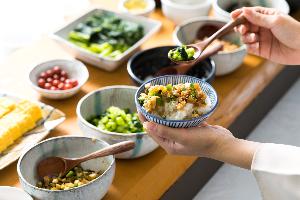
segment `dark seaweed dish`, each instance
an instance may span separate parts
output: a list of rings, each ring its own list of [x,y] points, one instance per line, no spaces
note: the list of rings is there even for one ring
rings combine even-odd
[[[102,13],[97,13],[89,17],[84,21],[78,24],[69,34],[69,41],[80,47],[88,50],[95,53],[99,54],[104,57],[117,58],[121,56],[123,52],[124,52],[138,41],[144,36],[144,28],[140,24],[122,19],[111,13],[106,12]]]

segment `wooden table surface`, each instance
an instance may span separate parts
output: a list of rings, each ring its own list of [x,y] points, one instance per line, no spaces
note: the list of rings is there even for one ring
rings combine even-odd
[[[64,135],[74,135],[81,134],[78,126],[77,126],[75,109],[77,104],[81,97],[90,92],[103,86],[124,84],[128,86],[132,84],[126,70],[125,65],[119,67],[115,72],[106,72],[91,66],[87,66],[91,77],[87,83],[77,95],[69,99],[63,100],[50,100],[40,97],[36,92],[32,90],[27,82],[28,71],[33,64],[47,60],[57,58],[73,58],[54,42],[47,38],[43,39],[25,48],[19,50],[12,54],[0,67],[0,90],[2,90],[21,95],[27,98],[39,100],[55,107],[63,111],[67,117],[66,121],[50,133],[49,137]],[[159,148],[150,154],[141,158],[132,160],[117,160],[115,177],[113,183],[104,199],[141,199],[145,200],[150,199],[158,199],[191,165],[196,159],[196,157],[167,155],[163,149]],[[209,118],[208,123],[217,124],[228,127],[235,119],[268,84],[282,70],[283,66],[249,55],[245,59],[243,65],[236,71],[229,75],[221,77],[217,77],[213,84],[218,94],[220,100],[219,105],[215,113]],[[159,33],[154,36],[141,47],[144,49],[152,47],[172,44],[172,39],[171,35],[175,25],[169,20],[165,19],[160,11],[155,11],[150,18],[157,19],[162,22],[162,27]],[[0,171],[0,185],[19,186],[18,178],[16,170],[16,163],[15,163]],[[96,1],[103,7],[115,9],[117,5],[110,1],[100,0]]]

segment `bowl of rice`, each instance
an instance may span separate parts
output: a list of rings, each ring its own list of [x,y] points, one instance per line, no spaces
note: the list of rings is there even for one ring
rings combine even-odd
[[[200,79],[191,76],[183,75],[166,75],[149,80],[139,87],[135,95],[135,101],[138,112],[144,115],[147,120],[150,121],[167,126],[175,128],[185,128],[197,126],[209,117],[213,113],[217,106],[218,102],[217,94],[213,87],[208,83]]]

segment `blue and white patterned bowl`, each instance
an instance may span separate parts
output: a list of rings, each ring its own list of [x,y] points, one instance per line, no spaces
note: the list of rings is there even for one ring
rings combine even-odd
[[[140,87],[136,93],[135,97],[135,101],[137,108],[138,111],[143,114],[148,121],[151,121],[162,125],[171,127],[176,128],[186,128],[193,127],[197,126],[205,120],[213,113],[217,106],[218,102],[217,94],[213,87],[209,84],[197,78],[189,76],[183,75],[165,75],[167,76],[163,76],[152,79],[146,82],[142,85]],[[212,106],[210,111],[205,114],[195,118],[188,120],[168,120],[151,114],[147,112],[139,102],[138,99],[141,93],[145,92],[145,85],[149,83],[152,85],[164,85],[171,84],[173,85],[183,83],[199,83],[200,86],[205,94],[210,98]]]
[[[36,169],[38,162],[42,159],[49,156],[59,156],[71,158],[83,156],[108,146],[109,144],[101,140],[86,137],[70,136],[64,136],[62,137],[57,137],[46,140],[35,145],[23,154],[20,158],[17,165],[17,170],[20,182],[24,190],[29,194],[36,199],[57,200],[55,199],[66,200],[72,199],[81,200],[99,200],[106,194],[112,182],[115,171],[115,160],[113,156],[108,156],[87,161],[81,164],[82,168],[97,171],[103,171],[103,174],[91,182],[85,185],[67,190],[55,191],[39,188],[35,186],[38,180]]]
[[[116,106],[122,108],[129,108],[132,112],[136,112],[136,107],[134,101],[134,97],[136,92],[138,88],[131,86],[114,86],[104,87],[98,90],[96,90],[84,96],[78,103],[76,111],[78,119],[78,123],[80,128],[85,135],[101,139],[109,143],[109,144],[113,144],[124,141],[134,141],[136,145],[134,149],[120,154],[116,154],[116,158],[120,158],[127,159],[140,157],[150,153],[158,147],[158,144],[147,134],[143,132],[141,133],[119,133],[107,131],[99,128],[89,123],[86,119],[89,119],[90,117],[99,115],[105,111],[108,107],[112,106]]]

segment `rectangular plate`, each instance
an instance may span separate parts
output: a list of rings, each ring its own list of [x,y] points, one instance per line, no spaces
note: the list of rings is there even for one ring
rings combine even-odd
[[[57,31],[51,35],[51,37],[76,57],[81,60],[91,64],[108,71],[111,71],[115,69],[121,64],[125,62],[141,45],[155,33],[158,31],[161,26],[161,22],[144,17],[118,13],[102,9],[93,9],[82,16],[73,21]],[[111,58],[103,57],[98,54],[91,52],[76,45],[68,41],[68,36],[69,32],[75,28],[79,23],[83,21],[88,17],[96,13],[112,13],[118,17],[122,19],[137,23],[144,27],[144,36],[132,46],[124,52],[120,58],[116,59]]]
[[[10,146],[3,152],[0,155],[0,170],[4,168],[18,159],[22,153],[28,149],[33,145],[41,141],[48,135],[50,131],[65,120],[65,114],[59,110],[40,102],[38,102],[42,109],[43,119],[39,120],[35,128],[25,133],[22,137],[18,139]],[[15,96],[7,93],[0,92],[0,97],[5,97],[11,99],[18,102],[21,98]]]

